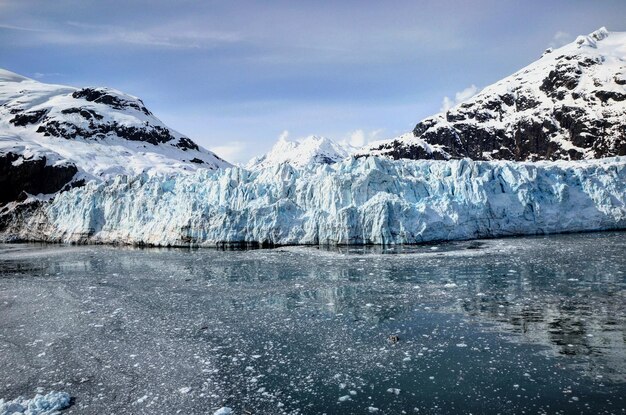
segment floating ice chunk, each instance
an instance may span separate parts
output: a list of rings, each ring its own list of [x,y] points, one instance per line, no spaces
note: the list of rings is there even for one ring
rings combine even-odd
[[[138,399],[137,400],[136,402],[141,404],[141,403],[145,402],[148,398],[148,395],[144,395]]]
[[[67,408],[70,404],[70,395],[65,392],[53,392],[43,395],[37,394],[33,399],[27,399],[23,397],[19,397],[14,400],[6,401],[0,398],[0,415],[10,415],[14,414],[27,415],[51,415],[62,409]]]
[[[234,413],[232,409],[229,407],[223,407],[215,411],[213,415],[231,415]]]

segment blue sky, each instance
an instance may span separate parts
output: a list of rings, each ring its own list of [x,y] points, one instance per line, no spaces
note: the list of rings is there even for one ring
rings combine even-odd
[[[292,139],[312,134],[356,142],[387,138],[411,130],[417,121],[438,111],[458,94],[488,85],[537,59],[547,46],[557,46],[603,26],[614,31],[626,31],[626,1],[525,0],[429,1],[285,1],[39,0],[0,0],[0,67],[47,82],[83,86],[110,86],[142,98],[149,108],[167,124],[229,160],[240,163],[268,150],[285,130]]]

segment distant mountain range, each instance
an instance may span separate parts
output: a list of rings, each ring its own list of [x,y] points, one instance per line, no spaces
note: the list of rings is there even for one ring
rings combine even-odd
[[[267,167],[284,163],[288,163],[295,167],[300,168],[317,164],[331,164],[343,160],[355,150],[347,145],[342,145],[326,137],[310,136],[301,140],[293,141],[289,141],[284,138],[279,139],[270,151],[264,155],[253,159],[247,164],[246,168],[256,170]]]

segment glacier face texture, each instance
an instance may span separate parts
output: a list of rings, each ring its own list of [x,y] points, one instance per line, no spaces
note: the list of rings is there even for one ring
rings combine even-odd
[[[626,228],[626,156],[598,160],[525,163],[503,161],[485,162],[464,159],[451,161],[405,160],[398,161],[372,157],[346,160],[336,164],[297,169],[285,164],[257,171],[234,168],[214,171],[200,170],[192,174],[163,177],[143,175],[132,178],[122,175],[107,182],[91,182],[82,187],[58,194],[55,198],[28,212],[3,221],[0,232],[4,240],[38,240],[63,242],[174,245],[212,245],[224,243],[309,244],[392,244],[514,235]]]

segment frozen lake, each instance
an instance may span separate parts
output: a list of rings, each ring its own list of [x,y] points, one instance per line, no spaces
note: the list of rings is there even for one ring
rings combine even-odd
[[[0,245],[0,398],[31,397],[38,391],[66,391],[75,399],[65,414],[209,414],[226,405],[237,414],[357,414],[535,413],[626,413],[626,232],[611,232],[460,242],[412,247],[323,249],[304,247],[241,251],[166,249],[138,249],[106,246]],[[391,334],[400,337],[396,344],[389,342]]]

